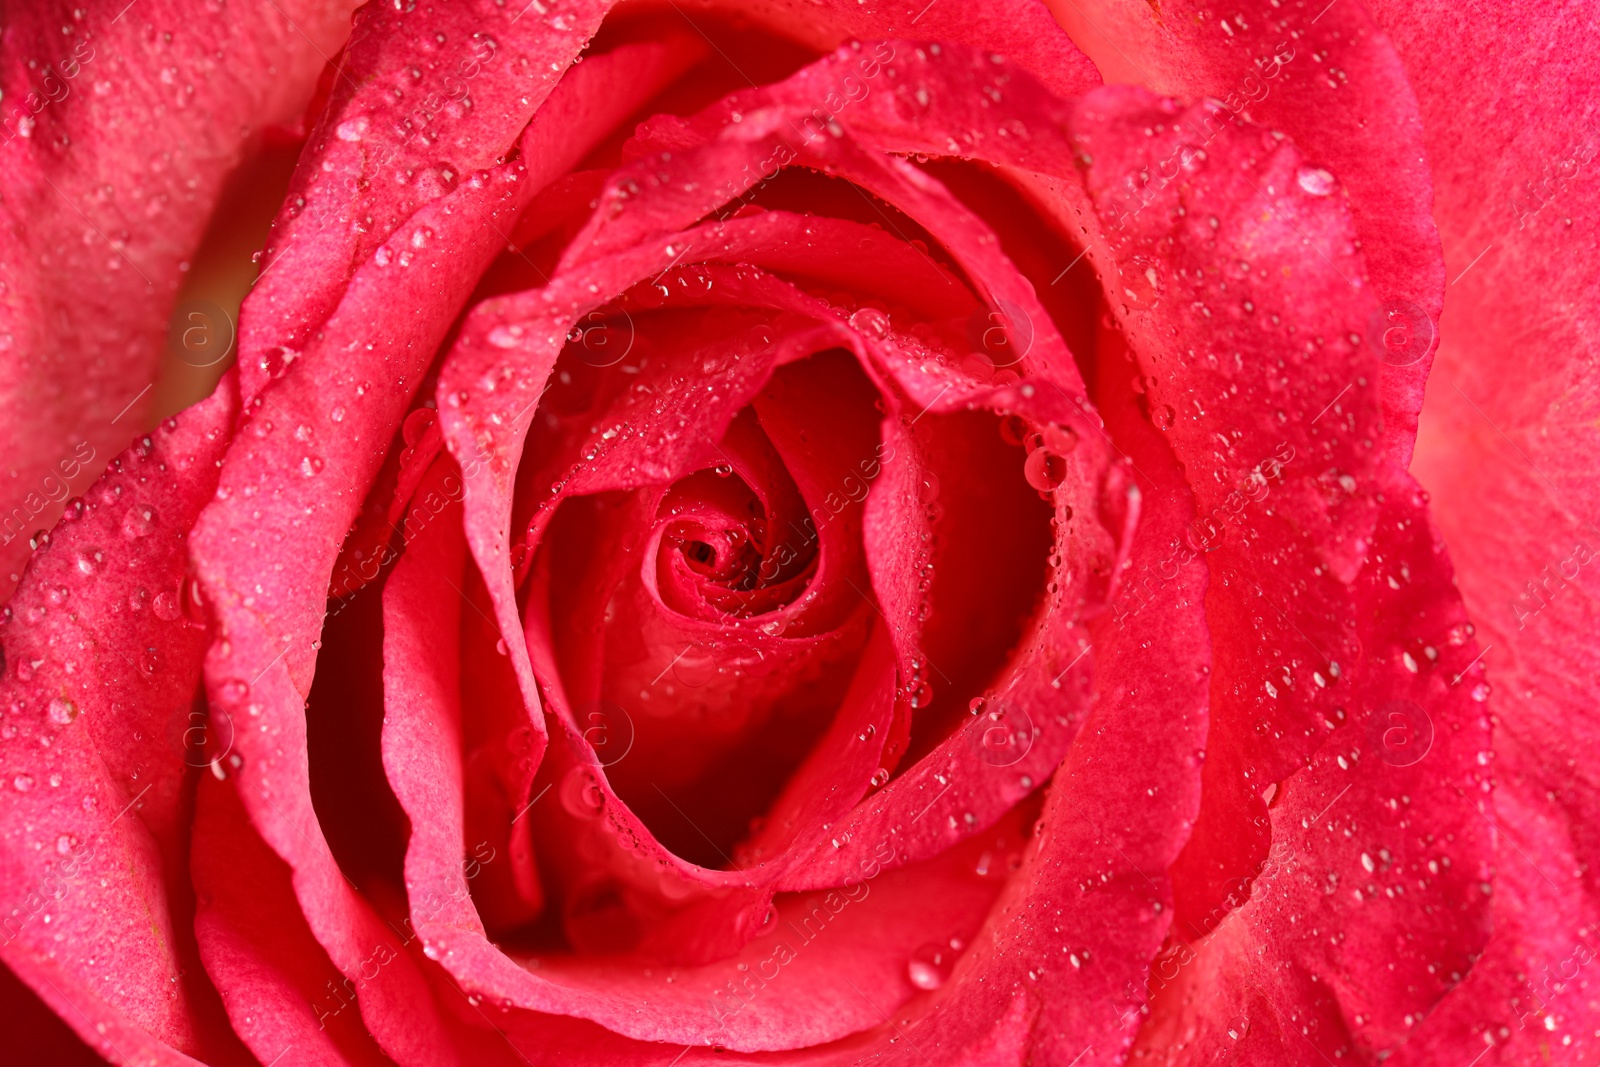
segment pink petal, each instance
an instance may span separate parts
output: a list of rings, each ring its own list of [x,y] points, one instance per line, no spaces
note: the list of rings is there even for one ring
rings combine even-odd
[[[1593,232],[1600,212],[1592,171],[1596,145],[1592,127],[1596,82],[1580,13],[1514,5],[1501,11],[1493,28],[1455,21],[1438,5],[1405,6],[1370,4],[1402,55],[1419,101],[1449,276],[1441,344],[1418,445],[1414,472],[1433,495],[1432,510],[1457,563],[1456,579],[1479,629],[1494,715],[1494,814],[1499,831],[1492,934],[1483,959],[1424,1025],[1397,1062],[1420,1064],[1451,1057],[1504,1065],[1594,1057],[1599,1026],[1587,931],[1600,921],[1597,867],[1594,694],[1598,669],[1591,634],[1597,597],[1594,573],[1593,379],[1595,270],[1592,242],[1571,236]]]
[[[1293,178],[1300,185],[1348,202],[1363,259],[1382,310],[1363,329],[1373,347],[1389,341],[1378,375],[1385,450],[1402,466],[1409,462],[1425,384],[1435,345],[1445,279],[1431,210],[1433,191],[1424,150],[1424,128],[1408,72],[1376,21],[1361,4],[1311,4],[1288,8],[1272,2],[1247,2],[1217,12],[1189,3],[1150,5],[1048,0],[1058,18],[1111,82],[1131,82],[1190,103],[1212,97],[1223,105],[1204,125],[1191,127],[1190,146],[1207,149],[1216,129],[1241,121],[1285,132],[1306,158]],[[1135,170],[1125,171],[1122,210],[1134,214],[1175,175],[1178,157],[1167,157],[1143,180]]]
[[[200,735],[232,732],[191,705],[208,633],[187,602],[185,533],[212,494],[236,403],[229,379],[216,394],[119,456],[34,556],[5,616],[7,673],[0,685],[8,723],[0,732],[6,802],[3,851],[7,964],[70,1021],[93,1047],[109,1050],[94,1025],[110,1026],[120,1060],[147,1046],[163,1057],[167,1046],[206,1055],[234,1044],[204,992],[182,978],[196,966],[187,930],[186,771],[217,754],[194,745]]]
[[[205,970],[219,991],[234,1028],[260,1062],[309,1063],[372,1065],[389,1063],[366,1032],[352,1003],[359,992],[337,971],[311,935],[290,886],[290,871],[257,835],[232,788],[204,774],[198,789],[191,870],[199,900],[195,924]],[[368,967],[386,964],[392,949],[385,945]]]
[[[0,399],[0,448],[8,463],[0,507],[7,519],[0,554],[0,597],[8,597],[27,558],[29,537],[53,525],[67,496],[83,491],[142,426],[174,299],[226,179],[261,128],[297,119],[326,60],[347,34],[350,2],[308,4],[300,0],[236,11],[151,0],[129,10],[125,0],[80,0],[74,3],[38,3],[7,12],[6,61],[0,74],[0,172],[7,176],[0,216],[0,348],[10,368]],[[183,33],[157,33],[181,24]]]
[[[1053,19],[1044,5],[1027,0],[1010,0],[977,8],[945,1],[914,3],[898,9],[877,9],[847,0],[828,0],[799,10],[767,0],[744,9],[792,39],[806,42],[821,52],[837,48],[849,41],[900,38],[954,43],[1003,55],[1030,72],[1059,95],[1069,95],[1099,81],[1092,64]]]
[[[1204,1063],[1230,1049],[1265,1062],[1294,1062],[1316,1051],[1335,1058],[1392,1054],[1414,1039],[1416,1023],[1471,970],[1489,934],[1493,833],[1487,770],[1488,716],[1470,690],[1481,669],[1442,545],[1433,538],[1413,482],[1391,468],[1383,484],[1387,505],[1375,535],[1371,560],[1354,586],[1354,617],[1362,621],[1364,656],[1353,664],[1349,717],[1301,770],[1277,783],[1268,812],[1271,853],[1237,909],[1196,919],[1180,916],[1181,972],[1158,993],[1139,1043],[1173,1062]],[[1390,666],[1417,649],[1416,670]]]

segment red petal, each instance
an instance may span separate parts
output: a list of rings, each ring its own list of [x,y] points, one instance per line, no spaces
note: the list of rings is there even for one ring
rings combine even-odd
[[[1210,656],[1202,606],[1207,577],[1200,559],[1175,560],[1170,549],[1194,514],[1192,498],[1169,448],[1142,417],[1123,377],[1103,381],[1098,395],[1108,431],[1139,473],[1146,497],[1128,571],[1140,580],[1160,573],[1166,599],[1101,616],[1089,626],[1094,641],[1096,709],[1056,774],[1028,856],[956,973],[918,1021],[878,1036],[877,1049],[891,1048],[889,1037],[908,1041],[930,1058],[963,1048],[968,1062],[1122,1064],[1145,1003],[1150,967],[1174,914],[1167,870],[1184,843],[1198,807]],[[1101,330],[1100,357],[1115,367],[1122,346],[1117,333]],[[1160,660],[1151,662],[1149,648],[1162,648]]]
[[[199,522],[193,540],[196,563],[225,635],[208,658],[207,677],[213,701],[265,728],[239,732],[241,796],[263,838],[296,871],[295,888],[314,934],[347,978],[359,973],[375,945],[390,937],[372,909],[342,879],[310,805],[302,708],[335,551],[379,465],[416,384],[461,302],[534,185],[523,165],[508,162],[421,206],[387,252],[359,265],[306,353],[261,392],[225,463],[219,500]],[[447,1018],[416,1014],[415,1003],[427,1001],[426,976],[403,952],[360,999],[363,1016],[382,1048],[399,1057],[447,1057],[453,1041]],[[258,562],[265,557],[283,561],[265,580]],[[330,478],[355,491],[329,492]]]
[[[208,632],[185,614],[185,533],[212,494],[235,403],[230,378],[218,393],[121,455],[55,530],[47,547],[36,553],[5,616],[7,674],[0,686],[8,724],[0,733],[0,758],[8,797],[4,818],[5,959],[45,999],[84,1006],[62,1012],[93,1046],[104,1047],[93,1023],[118,1029],[119,1059],[154,1041],[204,1054],[233,1045],[210,1003],[182,977],[195,966],[186,927],[189,903],[184,866],[187,773],[219,750],[195,748],[196,734],[232,732],[190,708]],[[95,946],[91,958],[60,946]]]

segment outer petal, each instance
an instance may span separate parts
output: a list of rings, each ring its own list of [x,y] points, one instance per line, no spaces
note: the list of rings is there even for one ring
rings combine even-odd
[[[1121,3],[1110,0],[1047,0],[1057,17],[1110,81],[1135,83],[1189,103],[1209,97],[1223,104],[1216,124],[1197,129],[1190,145],[1204,149],[1218,128],[1238,118],[1288,134],[1307,159],[1300,183],[1321,188],[1332,173],[1348,200],[1365,264],[1382,309],[1364,328],[1374,346],[1388,342],[1379,377],[1385,449],[1403,466],[1409,460],[1435,342],[1445,279],[1431,213],[1432,192],[1416,98],[1394,48],[1361,3],[1250,1],[1215,10],[1198,3]],[[1121,174],[1121,212],[1136,216],[1179,172],[1177,155]],[[1309,253],[1336,257],[1337,250],[1308,227]]]
[[[311,935],[292,892],[287,867],[267,847],[251,825],[232,787],[206,774],[198,786],[192,873],[199,899],[195,927],[207,973],[220,992],[233,1026],[260,1062],[292,1067],[328,1064],[366,1067],[389,1063],[366,1032],[352,1003],[356,994]],[[371,961],[377,966],[388,960],[381,951]]]
[[[1486,770],[1488,723],[1470,660],[1476,653],[1443,549],[1427,527],[1420,494],[1407,476],[1391,470],[1384,481],[1386,508],[1375,532],[1371,560],[1354,586],[1354,616],[1365,621],[1362,659],[1351,664],[1348,718],[1303,768],[1275,785],[1265,817],[1273,843],[1269,857],[1237,910],[1180,918],[1175,973],[1159,992],[1139,1041],[1146,1053],[1172,1063],[1205,1063],[1235,1047],[1243,1063],[1313,1063],[1327,1057],[1382,1061],[1412,1040],[1419,1020],[1469,972],[1487,937],[1493,829]],[[1409,656],[1416,668],[1388,669]]]
[[[1046,5],[1033,0],[1008,0],[976,7],[960,3],[922,1],[893,5],[862,5],[850,0],[829,0],[803,6],[782,0],[760,0],[751,4],[740,4],[738,10],[824,52],[852,40],[895,38],[951,42],[1004,55],[1028,70],[1063,97],[1099,80],[1091,63],[1053,19]]]
[[[117,458],[84,500],[76,500],[44,549],[35,556],[6,615],[0,756],[7,792],[3,821],[4,958],[97,1049],[129,1062],[146,1046],[159,1057],[167,1045],[202,1055],[231,1055],[237,1046],[219,1022],[208,990],[182,978],[184,970],[198,978],[188,927],[185,772],[205,759],[191,743],[208,729],[204,712],[190,708],[208,632],[184,613],[187,529],[212,495],[235,406],[230,379],[217,394]]]
[[[1493,934],[1484,957],[1411,1042],[1401,1062],[1421,1064],[1482,1055],[1481,1065],[1593,1059],[1599,1027],[1592,931],[1600,924],[1600,730],[1594,698],[1600,667],[1592,635],[1600,608],[1595,462],[1600,396],[1593,367],[1600,348],[1600,279],[1592,236],[1600,226],[1600,189],[1592,175],[1600,153],[1600,89],[1589,53],[1593,3],[1555,9],[1516,4],[1499,13],[1493,27],[1457,19],[1443,4],[1371,4],[1404,60],[1420,104],[1449,276],[1439,351],[1414,465],[1457,564],[1457,580],[1478,627],[1493,683],[1495,814],[1500,827]]]
[[[6,457],[0,491],[0,598],[10,594],[34,533],[53,525],[67,496],[82,490],[146,423],[147,399],[178,286],[228,175],[262,127],[298,118],[326,61],[347,34],[351,0],[296,0],[226,9],[160,0],[14,4],[7,8],[0,65],[0,351],[7,381],[0,393],[0,454]]]

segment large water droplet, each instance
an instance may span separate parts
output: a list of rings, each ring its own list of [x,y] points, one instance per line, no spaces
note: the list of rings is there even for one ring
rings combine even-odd
[[[172,590],[165,590],[155,595],[152,601],[152,609],[156,617],[164,621],[176,621],[180,616],[181,612],[177,595]]]
[[[1024,466],[1024,474],[1029,485],[1041,492],[1048,492],[1059,486],[1065,479],[1067,471],[1066,463],[1063,458],[1046,448],[1036,448],[1028,457]]]
[[[684,686],[699,687],[709,683],[716,673],[716,663],[710,652],[704,648],[692,647],[679,656],[673,666],[673,674]]]
[[[878,339],[886,337],[890,331],[890,320],[887,314],[877,308],[865,307],[851,314],[849,321],[850,325],[859,332]]]
[[[364,115],[359,115],[341,122],[336,128],[336,134],[339,139],[351,142],[361,141],[370,127],[370,120]]]
[[[52,723],[63,726],[70,724],[76,719],[79,713],[79,709],[75,702],[65,696],[52,699],[48,705],[47,714]]]
[[[1333,175],[1327,171],[1316,167],[1303,166],[1298,169],[1296,176],[1297,183],[1303,191],[1311,195],[1320,197],[1330,195],[1335,187],[1335,180]]]
[[[562,805],[568,812],[581,818],[594,818],[604,809],[605,796],[596,778],[583,768],[576,768],[567,775],[560,788],[559,794]]]
[[[122,533],[129,539],[137,539],[145,537],[154,530],[156,523],[156,514],[153,508],[146,506],[136,506],[128,511],[124,516],[122,524]]]
[[[272,379],[281,378],[300,355],[299,351],[281,345],[267,348],[261,354],[258,361],[258,367]]]

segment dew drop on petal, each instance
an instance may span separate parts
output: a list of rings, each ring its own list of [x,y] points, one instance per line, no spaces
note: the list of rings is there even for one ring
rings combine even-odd
[[[1298,169],[1296,176],[1297,183],[1303,191],[1314,196],[1326,196],[1331,194],[1335,186],[1335,180],[1332,174],[1322,168],[1303,166]]]
[[[956,950],[949,945],[930,942],[919,947],[913,954],[907,965],[907,978],[916,989],[931,991],[940,988],[949,976],[953,967]]]
[[[50,701],[47,712],[50,720],[54,724],[64,726],[73,722],[79,714],[79,709],[75,702],[66,697],[57,697]]]
[[[124,536],[131,540],[142,538],[146,536],[154,530],[156,523],[156,514],[153,508],[145,506],[136,506],[128,511],[123,518],[122,529]]]
[[[1024,475],[1029,485],[1041,492],[1047,492],[1055,489],[1065,480],[1067,469],[1065,459],[1046,448],[1038,448],[1028,456],[1024,466]]]
[[[164,621],[176,621],[180,616],[181,612],[176,594],[169,589],[156,594],[152,601],[152,609],[156,617]]]

